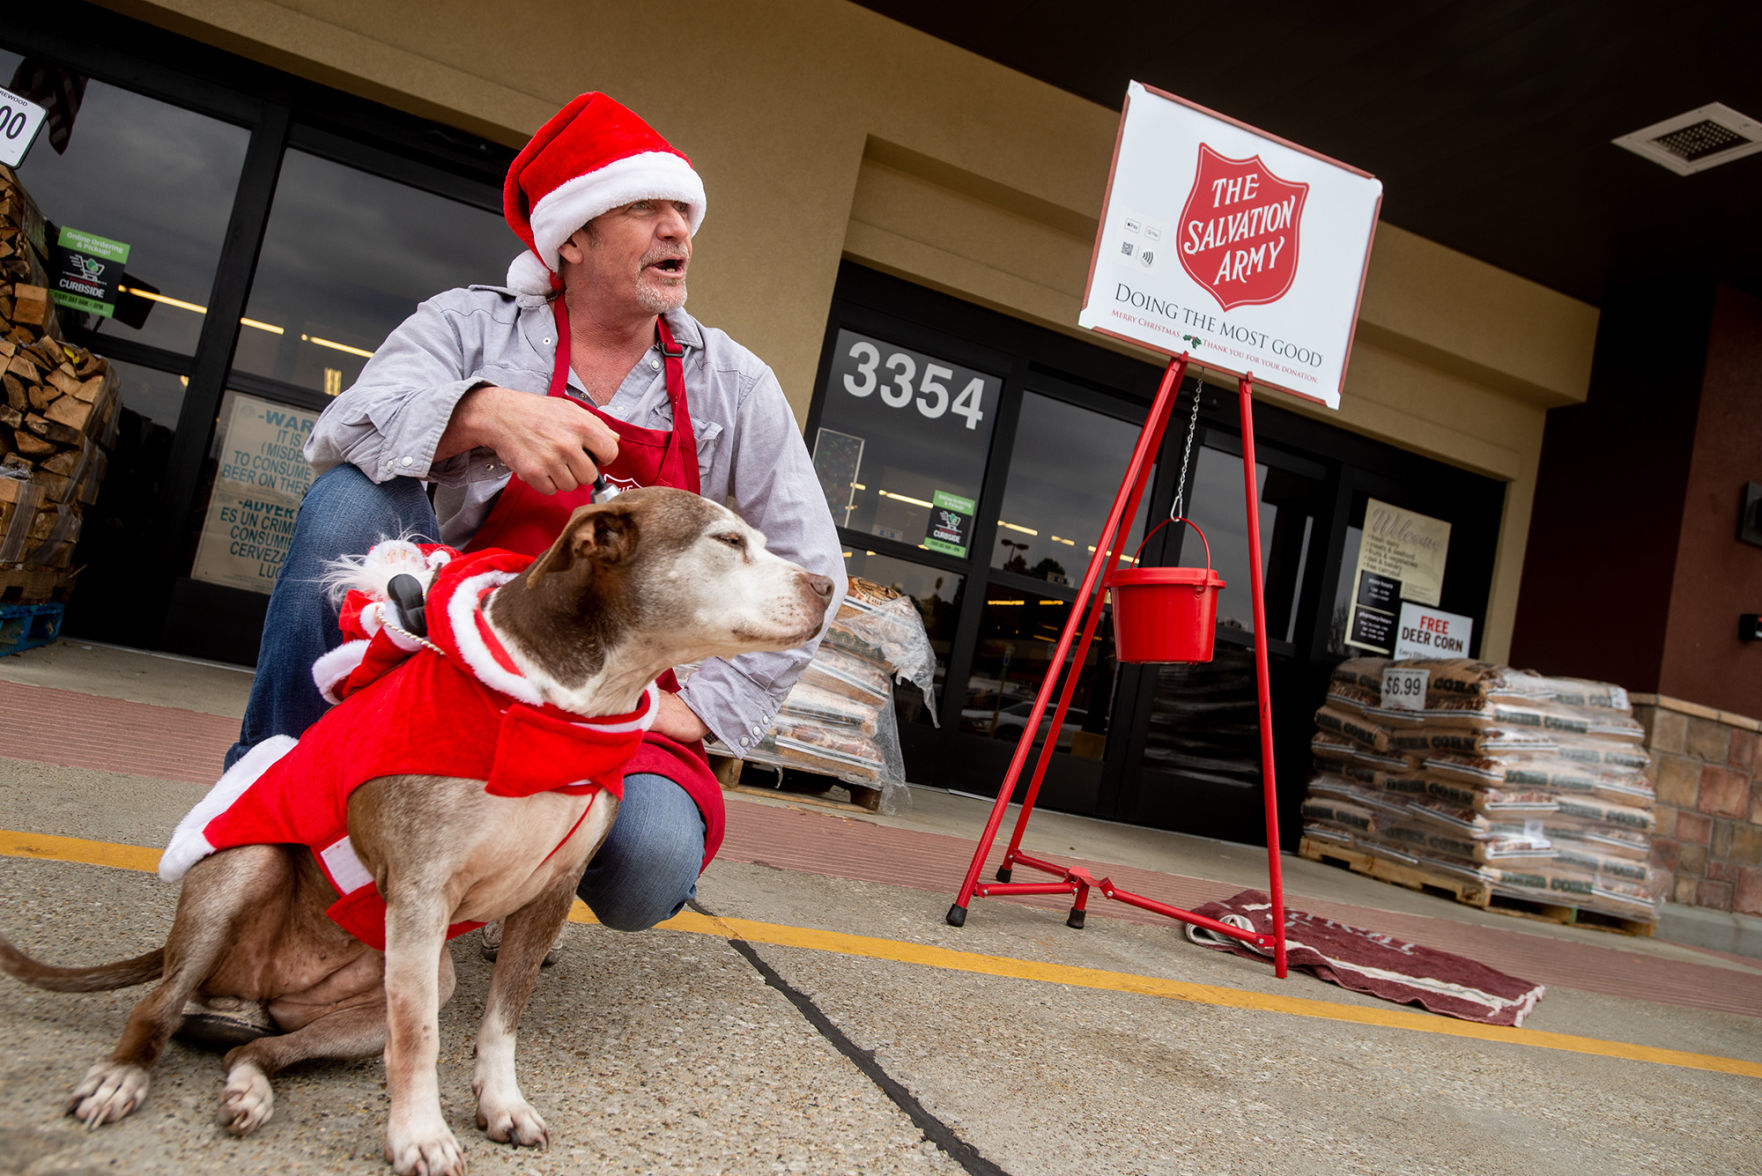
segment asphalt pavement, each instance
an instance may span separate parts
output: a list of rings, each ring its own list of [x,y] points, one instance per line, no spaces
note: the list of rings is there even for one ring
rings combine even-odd
[[[697,904],[665,927],[632,936],[600,927],[578,906],[559,965],[543,973],[519,1035],[521,1087],[550,1124],[550,1149],[518,1152],[489,1142],[473,1126],[469,1047],[489,974],[470,936],[454,942],[460,984],[441,1021],[441,1098],[474,1173],[970,1173],[974,1174],[1455,1173],[1536,1176],[1762,1172],[1762,968],[1753,921],[1666,919],[1653,939],[1512,918],[1286,856],[1289,905],[1468,955],[1549,986],[1523,1028],[1489,1028],[1400,1007],[1188,942],[1168,920],[1097,900],[1082,931],[1066,927],[1060,900],[976,900],[963,928],[943,920],[990,806],[974,798],[914,788],[910,807],[886,816],[803,797],[730,795],[728,845],[700,882]],[[150,871],[173,824],[205,791],[242,707],[249,675],[230,668],[64,641],[0,659],[0,931],[48,962],[84,965],[141,953],[164,941],[177,896]],[[217,1053],[176,1043],[159,1062],[145,1104],[124,1122],[88,1132],[62,1113],[67,1089],[112,1046],[138,990],[84,996],[39,992],[0,977],[0,1174],[380,1172],[386,1098],[380,1061],[302,1066],[277,1077],[275,1118],[253,1137],[236,1140],[214,1123],[222,1077]],[[1186,907],[1266,882],[1264,851],[1049,813],[1035,813],[1025,847]]]

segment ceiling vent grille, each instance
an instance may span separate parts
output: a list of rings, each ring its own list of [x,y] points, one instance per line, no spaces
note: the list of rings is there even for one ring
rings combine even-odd
[[[1615,139],[1614,143],[1682,175],[1700,172],[1762,150],[1762,124],[1722,104],[1715,102]]]

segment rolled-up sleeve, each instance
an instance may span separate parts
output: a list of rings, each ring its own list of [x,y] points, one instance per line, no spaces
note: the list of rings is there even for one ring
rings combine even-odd
[[[842,554],[831,516],[805,444],[780,385],[767,367],[751,379],[739,406],[728,488],[728,504],[765,535],[770,550],[832,580],[835,590],[826,621],[834,618],[848,588]],[[738,753],[748,750],[769,728],[775,714],[819,644],[819,639],[788,651],[759,653],[706,661],[682,690],[682,697],[725,746]]]
[[[403,475],[444,483],[464,481],[474,454],[461,454],[437,464],[433,457],[458,401],[470,390],[492,381],[466,374],[473,369],[453,317],[438,299],[430,299],[393,331],[365,366],[356,382],[325,408],[306,443],[303,454],[320,474],[339,464],[352,463],[376,483]]]

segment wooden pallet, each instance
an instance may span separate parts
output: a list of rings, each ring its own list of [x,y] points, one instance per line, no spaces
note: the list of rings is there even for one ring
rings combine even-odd
[[[33,565],[0,565],[0,602],[7,603],[30,604],[53,602],[65,602],[72,590],[74,573],[66,568],[55,569]]]
[[[807,791],[781,787],[781,772],[769,765],[745,762],[711,753],[709,757],[712,770],[725,791],[743,795],[786,800],[806,807],[868,813],[880,811],[881,791],[825,778],[826,788]],[[749,776],[743,771],[750,766],[756,770]]]
[[[1573,906],[1516,897],[1492,891],[1487,883],[1381,857],[1359,850],[1305,837],[1301,840],[1299,853],[1302,857],[1414,890],[1436,894],[1487,911],[1561,924],[1582,926],[1641,937],[1652,937],[1656,924]]]
[[[57,640],[65,609],[64,605],[57,603],[38,604],[0,604],[0,657],[49,644]]]

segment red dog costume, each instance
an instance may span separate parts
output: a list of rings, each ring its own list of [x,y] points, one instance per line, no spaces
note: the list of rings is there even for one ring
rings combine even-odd
[[[490,592],[528,568],[534,557],[496,549],[463,556],[450,549],[395,541],[374,547],[367,559],[437,568],[426,611],[431,647],[385,625],[384,601],[351,591],[340,624],[355,638],[318,661],[313,673],[324,696],[339,703],[296,741],[282,735],[259,744],[224,774],[211,791],[180,823],[159,865],[160,877],[175,882],[199,859],[220,849],[255,844],[303,844],[310,848],[341,898],[328,910],[331,917],[358,939],[383,951],[385,902],[349,842],[346,823],[347,798],[363,782],[387,775],[424,775],[483,780],[492,795],[518,797],[549,790],[621,794],[623,777],[658,709],[656,687],[649,686],[636,712],[588,719],[545,703],[490,631],[482,612]],[[479,926],[469,923],[450,926],[449,938]]]

